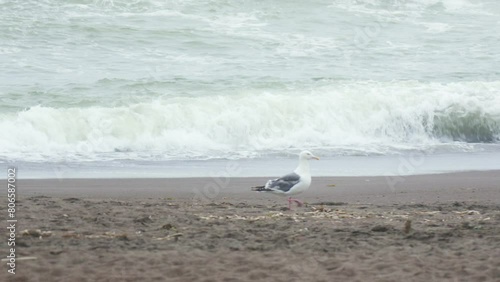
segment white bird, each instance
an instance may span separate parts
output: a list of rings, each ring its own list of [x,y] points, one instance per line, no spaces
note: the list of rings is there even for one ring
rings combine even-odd
[[[291,203],[296,202],[299,207],[303,205],[303,203],[297,199],[293,199],[290,195],[295,195],[301,193],[305,191],[310,187],[311,181],[311,177],[309,165],[309,160],[314,159],[319,160],[319,158],[315,156],[309,151],[302,151],[299,155],[299,165],[293,172],[276,179],[267,181],[267,182],[264,186],[260,186],[252,187],[252,191],[264,192],[268,192],[279,195],[289,196],[288,201],[288,207],[291,211]]]

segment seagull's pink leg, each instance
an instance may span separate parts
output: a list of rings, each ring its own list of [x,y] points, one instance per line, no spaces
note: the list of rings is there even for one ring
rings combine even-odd
[[[297,199],[292,199],[292,201],[296,202],[298,206],[298,207],[302,207],[303,206],[303,202]]]
[[[298,207],[302,207],[303,206],[303,202],[297,199],[291,198],[293,197],[288,197],[288,209],[291,210],[292,210],[292,202],[295,202],[296,203]]]

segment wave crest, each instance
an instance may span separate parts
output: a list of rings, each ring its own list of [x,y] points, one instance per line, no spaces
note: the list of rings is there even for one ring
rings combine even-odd
[[[242,92],[224,96],[220,95],[197,97],[170,97],[123,107],[54,108],[37,106],[10,116],[0,115],[0,130],[11,133],[0,137],[0,154],[6,157],[14,153],[35,156],[88,157],[103,154],[110,158],[127,157],[189,158],[224,157],[233,154],[244,157],[267,151],[284,151],[307,147],[324,150],[359,151],[373,152],[377,148],[412,149],[456,142],[495,143],[500,141],[500,84],[496,82],[482,83],[476,82],[445,84],[424,84],[410,81],[385,83],[375,82],[346,82],[309,89],[298,89],[273,93]]]

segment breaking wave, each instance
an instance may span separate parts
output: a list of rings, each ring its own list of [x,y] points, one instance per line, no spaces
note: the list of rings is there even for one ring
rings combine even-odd
[[[193,97],[165,97],[121,107],[103,107],[61,108],[37,106],[15,113],[0,115],[0,130],[5,133],[0,138],[0,157],[29,160],[62,159],[192,159],[229,157],[238,158],[261,156],[269,152],[285,152],[302,148],[309,148],[337,154],[385,154],[396,153],[402,150],[430,150],[446,143],[453,150],[462,150],[466,143],[500,143],[500,82],[423,83],[414,81],[396,82],[359,82],[335,82],[313,88],[270,92],[243,91],[229,95],[216,95]]]

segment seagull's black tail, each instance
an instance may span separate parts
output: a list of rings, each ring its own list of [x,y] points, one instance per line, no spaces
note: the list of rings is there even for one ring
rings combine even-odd
[[[251,190],[254,191],[262,192],[269,191],[273,191],[264,187],[266,186],[254,186],[256,187],[251,187]]]

